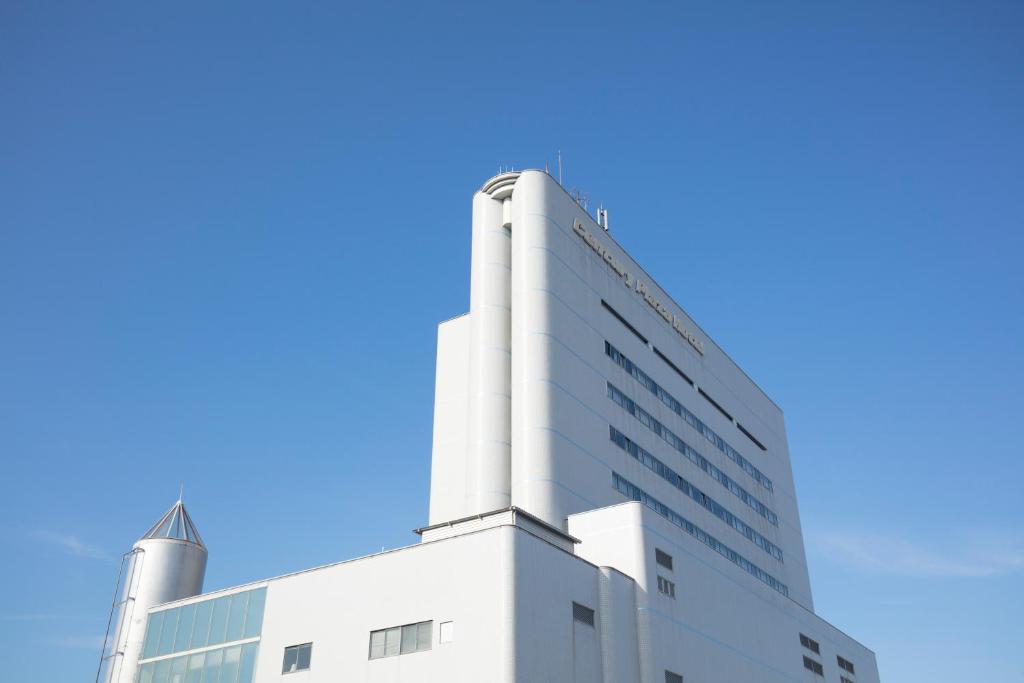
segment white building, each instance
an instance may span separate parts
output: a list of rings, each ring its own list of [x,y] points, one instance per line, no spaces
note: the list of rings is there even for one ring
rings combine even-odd
[[[383,683],[400,681],[670,683],[878,682],[874,653],[814,614],[782,412],[610,236],[605,214],[600,225],[545,172],[501,173],[473,196],[471,311],[440,325],[429,521],[417,545],[201,595],[206,550],[180,502],[137,545],[128,563],[99,677],[114,683],[267,683],[278,680]]]

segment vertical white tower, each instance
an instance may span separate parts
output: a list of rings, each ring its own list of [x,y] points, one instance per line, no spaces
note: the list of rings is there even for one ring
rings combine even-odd
[[[494,177],[473,198],[470,311],[471,315],[470,355],[468,489],[475,495],[468,501],[469,513],[479,513],[507,507],[511,504],[511,268],[512,238],[511,212],[512,196],[518,173],[507,173]]]
[[[133,546],[123,559],[97,677],[97,683],[132,683],[145,636],[147,613],[151,607],[167,602],[194,596],[202,592],[208,551],[182,502],[178,500]]]

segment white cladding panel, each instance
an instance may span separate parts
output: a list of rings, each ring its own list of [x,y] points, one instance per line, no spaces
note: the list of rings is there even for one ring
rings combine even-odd
[[[472,314],[466,314],[439,324],[438,336],[431,471],[429,525],[460,518],[469,514],[476,501],[470,500],[466,485],[469,447],[468,442],[468,426],[470,422],[469,363]]]

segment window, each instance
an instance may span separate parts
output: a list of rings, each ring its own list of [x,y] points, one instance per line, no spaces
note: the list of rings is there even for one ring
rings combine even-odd
[[[708,533],[624,478],[616,472],[612,472],[613,487],[628,498],[641,503],[650,508],[727,559],[785,596],[789,595],[787,586]]]
[[[159,656],[246,639],[260,635],[262,623],[266,591],[265,586],[257,589],[230,594],[152,613],[148,617],[146,634],[140,659],[144,660]]]
[[[698,393],[706,399],[710,403],[725,417],[731,422],[733,421],[733,417],[719,404],[706,393],[703,389],[698,387]]]
[[[846,676],[842,676],[840,677],[841,683],[853,683],[855,682],[850,679],[845,677]]]
[[[442,644],[449,643],[454,641],[454,622],[450,621],[439,623],[439,642]]]
[[[659,575],[657,577],[658,591],[663,594],[675,600],[675,584],[672,582]]]
[[[763,451],[767,451],[767,448],[746,429],[739,423],[737,421],[736,425],[739,430],[745,435],[758,447]]]
[[[723,472],[681,441],[673,441],[666,432],[656,432],[710,477],[775,526],[779,525],[777,515],[745,490]],[[682,478],[677,472],[636,444],[610,424],[610,439],[618,446],[667,481],[679,488],[679,483]],[[612,398],[640,421],[640,409],[634,412],[630,409],[636,405],[631,403],[626,404],[627,399],[623,397],[620,403],[618,395]]]
[[[655,554],[656,563],[672,572],[673,569],[673,559],[671,555],[657,548]]]
[[[852,674],[856,673],[855,672],[853,663],[847,660],[840,656],[837,656],[837,662],[840,667],[845,670]]]
[[[249,683],[253,680],[258,643],[252,642],[244,644],[217,648],[197,653],[181,655],[148,662],[140,662],[138,669],[138,683],[164,683],[168,681],[193,683],[202,679],[209,681],[230,681],[236,683]]]
[[[804,667],[810,670],[818,675],[823,676],[823,668],[821,664],[814,660],[804,655],[803,660]]]
[[[573,601],[572,606],[573,620],[593,627],[595,626],[595,614],[594,610]]]
[[[819,643],[812,639],[801,633],[799,635],[800,641],[802,646],[815,653],[820,655],[820,650]]]
[[[656,347],[653,348],[655,354],[660,358],[686,382],[692,387],[694,383],[692,379],[690,378],[677,366],[663,353]]]
[[[310,667],[311,660],[312,642],[299,645],[291,646],[284,648],[284,656],[282,670],[282,674],[308,670]]]
[[[376,659],[423,651],[430,650],[432,641],[432,620],[374,631],[370,633],[369,659]]]
[[[666,670],[665,673],[665,683],[683,683],[683,676],[679,674]]]
[[[722,505],[703,492],[644,449],[637,445],[612,426],[610,426],[610,438],[618,446],[713,514],[721,519],[760,548],[782,562],[784,561],[782,550],[736,516]]]
[[[638,367],[627,357],[606,341],[605,346],[607,355],[637,380],[640,384],[685,421],[707,440],[769,491],[773,490],[772,482],[725,440]]]
[[[602,298],[601,305],[624,326],[636,336],[645,346],[648,342],[647,338],[645,337],[622,316],[605,301]]]

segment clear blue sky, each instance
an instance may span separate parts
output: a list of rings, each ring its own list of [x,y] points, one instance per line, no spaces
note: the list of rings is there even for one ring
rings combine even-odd
[[[179,485],[211,552],[206,586],[212,589],[413,542],[427,511],[436,323],[467,309],[470,194],[501,165],[542,167],[563,150],[566,182],[609,206],[614,235],[785,410],[818,611],[876,650],[884,682],[1024,681],[1024,536],[1021,389],[1024,384],[1024,5],[1019,2],[543,3],[60,3],[0,2],[0,447],[4,548],[0,571],[0,636],[7,647],[4,680],[86,681],[94,673],[119,555],[176,499]]]

